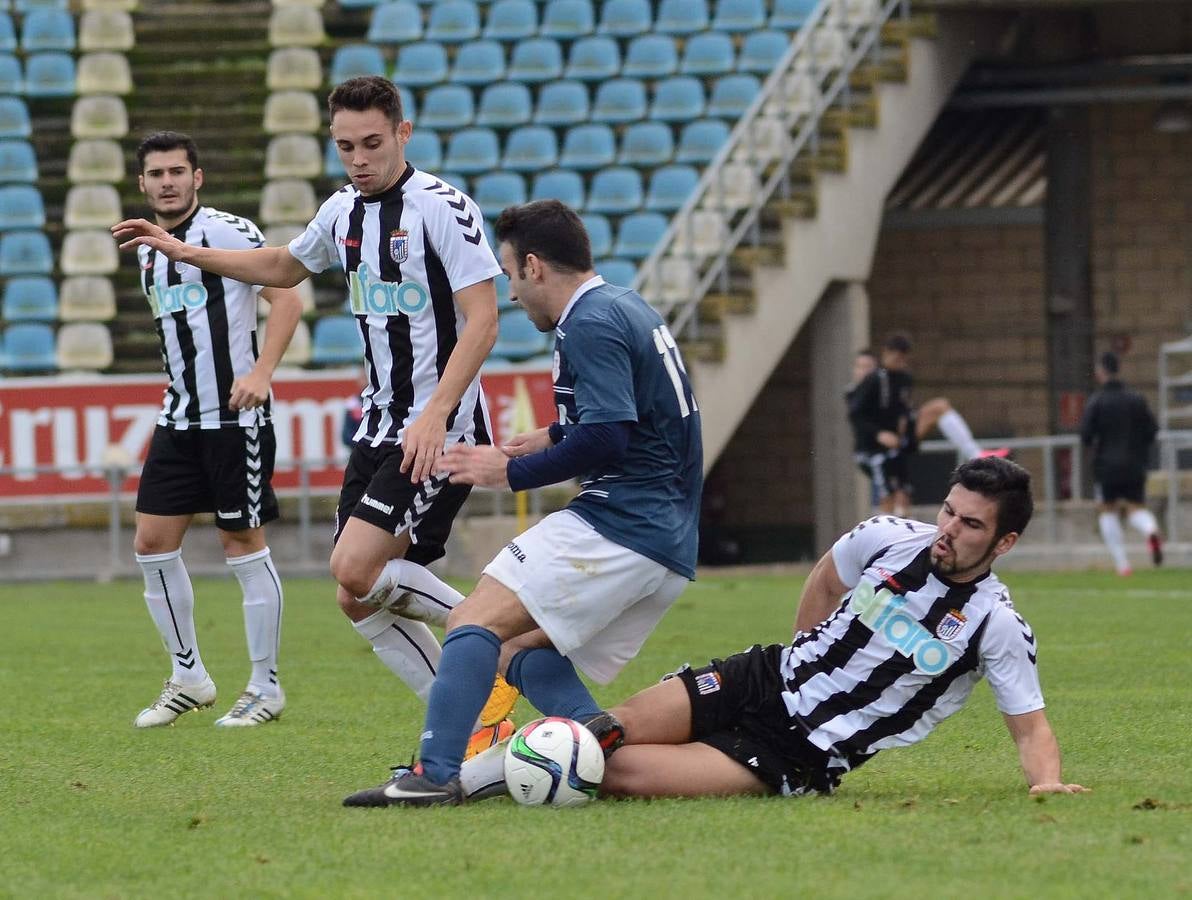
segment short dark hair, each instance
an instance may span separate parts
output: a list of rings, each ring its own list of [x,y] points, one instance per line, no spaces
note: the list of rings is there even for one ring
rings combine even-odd
[[[899,332],[889,334],[883,344],[883,349],[905,354],[909,354],[912,350],[912,342],[907,334]]]
[[[1022,534],[1033,515],[1033,502],[1031,490],[1031,476],[1027,470],[1015,462],[999,457],[985,457],[971,460],[961,464],[953,471],[948,484],[949,489],[958,484],[997,502],[998,510],[996,529],[996,539],[1012,532]]]
[[[520,274],[523,268],[527,254],[533,253],[560,271],[579,273],[591,271],[593,267],[590,240],[582,221],[576,212],[559,200],[547,199],[509,207],[502,211],[495,222],[494,229],[498,243],[508,242],[513,248]]]
[[[866,356],[877,360],[877,354],[870,347],[866,347],[858,350],[855,355],[857,357]]]
[[[173,131],[159,131],[145,137],[136,150],[136,155],[139,173],[144,173],[145,159],[149,153],[158,152],[166,152],[178,149],[185,149],[188,160],[194,170],[199,168],[197,145],[189,135]]]
[[[1115,353],[1107,351],[1101,355],[1099,362],[1102,369],[1109,375],[1117,375],[1120,370],[1120,361],[1118,357]]]
[[[329,94],[327,102],[330,117],[334,118],[335,114],[341,110],[360,112],[376,109],[382,112],[396,128],[404,119],[400,91],[390,80],[379,76],[360,76],[343,81]]]

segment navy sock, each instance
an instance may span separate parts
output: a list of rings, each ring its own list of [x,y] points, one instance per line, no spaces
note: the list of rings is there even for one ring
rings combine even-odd
[[[546,715],[583,720],[600,713],[601,709],[579,677],[572,663],[552,648],[535,648],[518,652],[510,662],[506,676],[508,682],[522,692],[535,707]]]
[[[429,695],[425,727],[420,748],[420,760],[425,777],[437,784],[443,784],[458,775],[466,747],[478,716],[491,692],[498,664],[501,641],[494,633],[480,626],[468,625],[453,629],[444,640],[439,668]]]

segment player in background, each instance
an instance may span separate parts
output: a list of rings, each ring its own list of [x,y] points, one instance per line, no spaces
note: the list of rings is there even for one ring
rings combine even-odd
[[[1158,425],[1144,398],[1124,385],[1119,376],[1120,362],[1115,353],[1107,352],[1100,357],[1094,374],[1100,388],[1090,399],[1083,416],[1081,426],[1082,443],[1094,449],[1093,465],[1099,529],[1119,575],[1128,576],[1132,573],[1126,553],[1121,517],[1146,537],[1154,565],[1161,565],[1163,558],[1162,541],[1155,517],[1144,505],[1148,454],[1158,432]]]
[[[1013,741],[1031,794],[1083,792],[1084,787],[1063,781],[1058,743],[1046,717],[1036,666],[1037,643],[1031,629],[1011,605],[1007,589],[990,570],[995,560],[1012,549],[1033,513],[1029,474],[1013,461],[985,457],[959,465],[934,525],[881,515],[861,523],[821,558],[804,584],[791,645],[760,646],[697,669],[686,667],[610,711],[624,726],[624,744],[607,759],[602,792],[620,796],[791,795],[834,791],[842,776],[885,748],[915,744],[963,706],[977,682],[986,677]],[[487,796],[497,757],[496,748],[466,763],[463,776],[470,793]]]
[[[848,393],[849,418],[854,430],[856,460],[863,473],[871,479],[880,511],[905,515],[909,508],[912,490],[908,460],[923,439],[936,427],[969,460],[985,455],[1008,456],[1007,448],[983,450],[975,440],[967,423],[945,397],[933,398],[916,409],[911,402],[913,381],[909,368],[912,344],[904,334],[891,334],[883,344],[879,365]],[[864,364],[859,353],[854,365],[854,376]]]
[[[600,710],[575,669],[607,684],[635,654],[694,574],[702,475],[700,415],[677,348],[662,318],[634,291],[606,283],[594,272],[588,236],[577,214],[555,199],[507,208],[494,223],[501,264],[510,279],[511,293],[540,332],[555,332],[554,386],[560,421],[538,431],[514,437],[505,448],[456,446],[439,463],[454,483],[521,490],[581,477],[581,489],[570,504],[513,539],[488,565],[473,592],[450,614],[439,675],[433,686],[416,768],[399,768],[387,783],[346,797],[348,806],[433,805],[461,803],[460,768],[471,718],[479,711],[497,668],[541,711],[586,722],[607,750],[620,742],[620,724]]]
[[[480,212],[472,200],[445,182],[406,163],[404,152],[412,124],[403,117],[398,89],[385,78],[363,77],[342,82],[328,97],[332,137],[351,183],[330,196],[304,231],[286,247],[233,250],[190,246],[145,220],[126,220],[112,229],[124,248],[143,246],[186,266],[262,284],[289,287],[338,263],[345,271],[350,305],[359,323],[368,375],[362,394],[362,419],[345,472],[335,522],[335,545],[330,562],[340,607],[383,663],[425,701],[438,668],[440,645],[425,623],[395,614],[384,606],[393,598],[414,597],[424,616],[440,622],[463,597],[425,567],[443,555],[451,524],[471,489],[434,472],[446,445],[489,443],[487,413],[477,374],[496,337],[496,301],[493,277],[501,271],[484,237]],[[497,687],[485,715],[486,729],[478,729],[477,746],[487,745],[513,728],[505,718],[518,696],[506,687]]]
[[[302,313],[298,293],[286,288],[258,288],[251,277],[221,277],[169,259],[148,246],[138,251],[142,287],[152,310],[168,380],[163,405],[142,472],[136,505],[135,553],[145,579],[145,600],[172,661],[172,673],[156,701],[136,716],[136,727],[167,726],[188,710],[213,705],[217,691],[199,652],[194,619],[194,593],[182,556],[182,541],[196,513],[212,511],[228,565],[242,587],[244,620],[251,670],[247,686],[228,712],[215,722],[221,726],[255,726],[279,717],[287,701],[278,679],[278,657],[283,598],[281,583],[266,542],[265,524],[279,515],[270,481],[274,464],[275,442],[270,416],[270,382]],[[138,184],[161,230],[182,245],[235,251],[264,246],[264,237],[253,222],[200,204],[197,196],[205,180],[194,141],[183,133],[164,131],[147,136],[137,149]],[[257,355],[257,292],[270,302],[267,336]]]

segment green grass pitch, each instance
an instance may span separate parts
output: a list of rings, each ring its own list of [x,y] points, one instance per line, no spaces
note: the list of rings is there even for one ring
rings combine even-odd
[[[1066,778],[1094,788],[1087,796],[1028,798],[1009,738],[984,684],[968,706],[917,747],[885,752],[848,778],[833,798],[604,802],[573,810],[525,809],[503,799],[456,810],[349,810],[339,806],[343,795],[387,778],[387,765],[407,761],[420,732],[422,709],[341,618],[328,581],[287,580],[281,673],[290,704],[280,723],[226,732],[211,727],[248,678],[238,592],[233,579],[196,581],[197,622],[202,653],[221,691],[216,710],[187,714],[175,727],[138,732],[130,725],[136,712],[154,697],[168,668],[136,583],[5,585],[0,593],[0,896],[25,897],[688,897],[1166,897],[1192,894],[1192,707],[1190,690],[1192,609],[1185,572],[1163,570],[1121,580],[1107,574],[1009,574],[1004,577],[1039,637],[1041,672],[1050,715],[1064,749]],[[802,578],[791,576],[709,577],[689,587],[640,656],[598,699],[610,704],[678,666],[787,637]]]

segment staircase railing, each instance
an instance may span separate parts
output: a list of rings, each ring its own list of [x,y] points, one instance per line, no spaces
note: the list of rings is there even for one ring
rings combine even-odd
[[[865,60],[878,60],[883,25],[896,15],[906,20],[911,0],[821,0],[798,31],[786,55],[765,80],[758,95],[744,113],[649,257],[641,264],[634,286],[664,315],[676,337],[699,338],[699,304],[714,289],[727,293],[730,287],[730,262],[733,251],[747,241],[756,248],[761,242],[760,215],[773,197],[791,198],[791,167],[802,154],[820,152],[820,125],[828,109],[851,107],[850,75]],[[774,128],[766,133],[766,119],[780,122],[778,147],[773,144]],[[743,197],[739,182],[743,180],[756,188]],[[810,89],[810,97],[791,96],[801,87]]]

